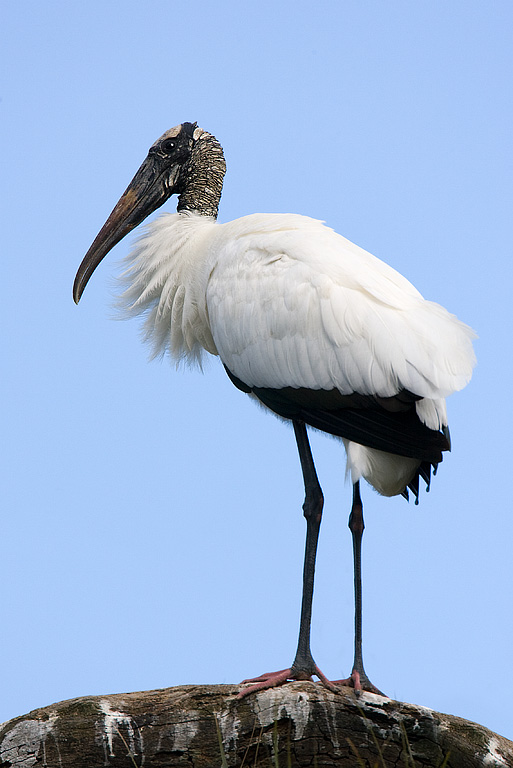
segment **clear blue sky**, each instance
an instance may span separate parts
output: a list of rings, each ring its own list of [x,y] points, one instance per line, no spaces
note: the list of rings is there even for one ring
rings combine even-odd
[[[345,0],[312,2],[71,2],[3,0],[0,7],[2,203],[1,550],[0,721],[68,697],[199,683],[230,683],[291,663],[298,629],[304,533],[302,480],[292,431],[233,388],[215,359],[202,374],[147,360],[136,322],[115,322],[112,306],[118,263],[131,246],[129,236],[96,271],[78,309],[70,298],[73,277],[83,255],[156,137],[178,122],[195,120],[224,144],[228,168],[219,218],[225,221],[255,211],[299,212],[320,218],[406,275],[427,298],[440,302],[478,331],[478,367],[470,387],[448,401],[453,448],[418,508],[400,498],[385,500],[365,487],[364,594],[364,655],[369,676],[390,696],[475,720],[511,738],[512,645],[511,382],[512,3]],[[353,622],[351,542],[347,523],[351,493],[344,477],[344,449],[334,441],[315,434],[312,442],[326,503],[320,542],[313,622],[313,653],[324,672],[335,679],[351,672]]]

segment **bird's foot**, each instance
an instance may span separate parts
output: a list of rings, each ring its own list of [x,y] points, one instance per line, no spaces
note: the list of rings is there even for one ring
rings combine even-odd
[[[290,681],[302,681],[300,680],[312,681],[312,675],[317,676],[323,685],[334,693],[338,692],[336,685],[327,679],[318,667],[315,664],[310,673],[302,671],[297,671],[292,668],[289,668],[275,672],[269,673],[265,673],[257,677],[248,679],[242,681],[240,685],[253,684],[248,687],[240,691],[236,698],[241,699],[252,693],[285,684]]]
[[[353,687],[357,696],[359,696],[363,690],[382,696],[387,696],[371,683],[364,670],[358,671],[357,669],[353,668],[352,672],[349,678],[333,681],[334,685],[342,686]]]

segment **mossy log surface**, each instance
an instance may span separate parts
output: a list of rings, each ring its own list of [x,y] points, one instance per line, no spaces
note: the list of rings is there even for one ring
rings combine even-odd
[[[352,690],[341,688],[340,694],[334,694],[316,683],[298,682],[237,700],[238,686],[185,686],[136,693],[83,697],[48,706],[0,725],[0,768],[105,768],[228,768],[244,766],[252,768],[284,768],[300,766],[368,768],[430,767],[435,768],[513,767],[513,743],[477,724],[421,707],[366,693],[357,699]]]

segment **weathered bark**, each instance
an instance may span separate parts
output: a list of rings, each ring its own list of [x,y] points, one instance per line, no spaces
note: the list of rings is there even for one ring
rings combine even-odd
[[[380,768],[424,766],[435,768],[513,767],[513,743],[476,724],[424,708],[365,693],[358,700],[349,688],[335,695],[319,684],[301,682],[254,694],[240,701],[235,698],[239,686],[185,686],[146,692],[78,698],[39,709],[0,726],[0,768],[31,768],[36,764],[51,768],[136,768],[199,768],[243,766],[272,768],[293,766],[338,766]]]

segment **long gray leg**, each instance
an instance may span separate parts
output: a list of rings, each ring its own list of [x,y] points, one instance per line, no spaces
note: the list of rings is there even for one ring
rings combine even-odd
[[[352,534],[353,546],[354,578],[355,620],[354,661],[351,676],[345,680],[335,681],[339,684],[354,686],[356,692],[365,690],[384,695],[371,682],[364,670],[362,650],[362,590],[361,567],[361,547],[364,528],[363,506],[360,494],[359,481],[353,485],[353,502],[348,524]]]
[[[310,650],[310,633],[316,553],[324,500],[314,464],[305,424],[300,421],[292,421],[300,458],[305,488],[305,500],[303,506],[303,512],[306,519],[307,527],[303,576],[303,591],[298,645],[294,662],[290,668],[243,681],[243,683],[255,683],[238,694],[239,699],[255,691],[282,684],[289,680],[310,680],[312,675],[316,675],[324,685],[334,691],[338,690],[325,676],[316,665]]]
[[[324,501],[322,490],[319,483],[308,438],[305,423],[297,421],[293,423],[301,464],[305,488],[305,498],[303,506],[303,512],[307,526],[303,578],[302,604],[299,635],[297,652],[291,669],[294,679],[309,679],[311,675],[315,674],[322,678],[312,656],[310,648],[310,635],[316,554]]]

